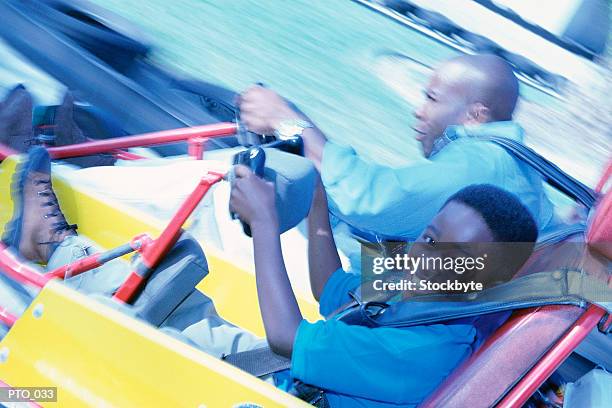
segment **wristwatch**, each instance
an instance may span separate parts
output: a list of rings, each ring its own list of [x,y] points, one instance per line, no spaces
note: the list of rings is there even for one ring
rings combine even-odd
[[[306,129],[315,127],[309,122],[304,120],[296,119],[290,119],[281,121],[275,130],[274,135],[280,140],[288,140],[297,138],[302,136],[302,132]]]

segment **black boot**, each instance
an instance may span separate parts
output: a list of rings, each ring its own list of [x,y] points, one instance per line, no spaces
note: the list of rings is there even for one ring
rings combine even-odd
[[[45,148],[37,146],[31,149],[25,162],[20,165],[19,169],[15,174],[12,189],[14,208],[13,218],[7,226],[3,240],[7,246],[14,248],[25,259],[36,262],[46,263],[57,246],[68,236],[75,235],[77,226],[68,224],[60,208],[51,184],[51,164],[49,155]]]
[[[88,140],[77,125],[74,119],[74,98],[70,92],[67,92],[61,105],[57,109],[55,119],[55,146],[61,146],[87,142]],[[64,159],[64,160],[70,163],[81,167],[108,166],[112,166],[117,161],[112,154],[98,154],[94,155]]]
[[[1,143],[21,153],[26,152],[33,143],[32,124],[32,98],[24,86],[20,84],[11,90],[4,101],[0,102],[0,143]]]

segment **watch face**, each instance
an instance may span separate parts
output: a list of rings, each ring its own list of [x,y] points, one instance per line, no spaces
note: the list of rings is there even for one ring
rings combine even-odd
[[[286,123],[281,123],[275,133],[278,139],[283,140],[296,139],[294,138],[300,137],[304,129],[312,127],[312,125],[307,122],[303,121],[287,121]]]
[[[292,139],[300,135],[300,133],[304,129],[300,127],[295,125],[290,125],[284,124],[286,125],[283,125],[278,129],[277,134],[278,138],[282,140]]]
[[[287,127],[287,131],[286,134],[288,135],[295,136],[301,134],[301,133],[303,130],[303,128],[299,126],[295,125],[294,125]]]

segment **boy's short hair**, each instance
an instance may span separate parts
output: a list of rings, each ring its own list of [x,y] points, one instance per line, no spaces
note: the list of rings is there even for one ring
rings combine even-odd
[[[499,243],[494,255],[497,262],[490,259],[492,263],[497,265],[493,273],[494,278],[499,282],[506,281],[512,278],[532,254],[538,235],[538,229],[535,221],[529,211],[514,194],[490,184],[479,184],[466,187],[451,196],[445,204],[454,201],[468,206],[480,214],[491,231],[495,242]]]
[[[475,184],[464,188],[452,195],[443,206],[452,201],[460,202],[470,207],[481,215],[497,242],[536,242],[538,235],[538,231],[536,223],[529,211],[514,194],[495,186],[488,184]]]

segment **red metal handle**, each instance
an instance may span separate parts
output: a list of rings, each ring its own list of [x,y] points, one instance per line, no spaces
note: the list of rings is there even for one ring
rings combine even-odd
[[[154,268],[168,250],[175,244],[182,232],[182,226],[195,209],[203,197],[213,185],[223,179],[223,174],[215,172],[210,172],[202,178],[192,193],[186,199],[161,234],[153,243],[142,250],[142,258],[148,268]]]
[[[147,146],[185,141],[195,137],[203,137],[210,138],[221,137],[231,135],[236,133],[237,127],[235,123],[227,122],[176,129],[108,139],[92,141],[83,143],[51,148],[47,149],[53,159],[90,155],[114,151],[114,150],[135,147]]]
[[[589,305],[584,314],[574,323],[570,329],[538,362],[512,389],[497,406],[499,408],[508,408],[521,407],[538,388],[561,364],[597,325],[606,313],[604,309],[594,305]]]
[[[10,156],[13,155],[18,154],[20,153],[11,148],[0,143],[0,161],[5,159],[5,158]]]
[[[114,295],[113,298],[120,301],[124,303],[128,303],[139,289],[143,283],[146,277],[140,275],[137,271],[133,271],[124,282]]]
[[[129,302],[138,291],[147,278],[152,269],[156,267],[163,257],[174,245],[182,233],[182,226],[195,209],[203,197],[213,185],[223,179],[224,175],[221,173],[211,171],[202,178],[192,193],[189,195],[157,239],[151,242],[146,242],[140,250],[141,254],[140,263],[136,265],[135,269],[118,290],[113,297],[123,302]]]
[[[188,155],[198,160],[203,160],[204,147],[205,143],[209,140],[205,137],[195,137],[188,140]]]
[[[4,325],[9,328],[12,327],[18,318],[18,317],[12,314],[5,308],[1,306],[0,307],[0,323]]]
[[[58,278],[63,279],[78,275],[84,272],[98,267],[104,263],[100,261],[100,254],[93,254],[93,255],[83,258],[69,264],[60,267],[50,272],[46,273],[43,277],[47,282],[52,279]]]
[[[0,269],[6,273],[11,278],[23,284],[28,284],[41,288],[48,282],[41,273],[18,260],[14,255],[5,245],[0,242]]]

